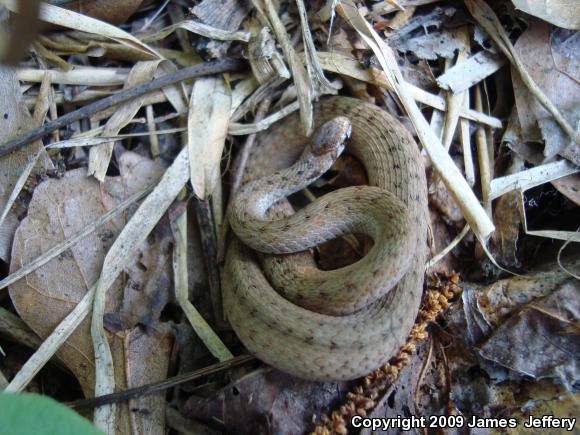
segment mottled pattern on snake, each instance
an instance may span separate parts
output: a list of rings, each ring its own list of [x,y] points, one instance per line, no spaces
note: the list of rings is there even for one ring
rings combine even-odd
[[[330,271],[320,271],[309,253],[287,255],[257,255],[235,238],[228,247],[224,276],[224,303],[228,319],[247,349],[264,361],[280,369],[304,378],[319,380],[350,379],[362,376],[388,360],[405,340],[414,321],[422,294],[423,272],[426,255],[427,218],[426,185],[423,167],[417,146],[410,135],[398,121],[378,107],[345,97],[323,98],[315,107],[315,123],[316,127],[337,116],[345,116],[352,122],[352,134],[346,149],[365,165],[370,187],[356,187],[339,190],[316,200],[308,214],[301,210],[296,216],[270,225],[287,231],[268,233],[270,238],[278,237],[277,244],[293,234],[300,236],[305,221],[322,223],[320,232],[334,236],[343,232],[345,215],[377,209],[374,204],[382,198],[399,198],[390,215],[374,216],[375,224],[364,226],[364,220],[358,222],[357,232],[369,233],[377,241],[377,223],[392,242],[386,241],[388,256],[378,260],[383,267],[376,267],[376,243],[363,259],[346,268]],[[280,169],[290,167],[301,155],[307,140],[299,135],[298,116],[292,116],[271,128],[260,136],[249,159],[244,182],[268,176]],[[279,219],[292,213],[289,204],[284,199],[270,210],[267,219]],[[306,246],[295,246],[279,252],[305,249],[319,242],[308,240]],[[335,211],[329,216],[325,214],[327,204]],[[258,243],[253,246],[262,249],[263,244]],[[402,245],[397,240],[410,241]]]

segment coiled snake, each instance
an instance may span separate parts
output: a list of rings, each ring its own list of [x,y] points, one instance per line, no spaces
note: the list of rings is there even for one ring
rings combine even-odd
[[[233,200],[228,216],[236,235],[228,247],[223,279],[225,308],[227,316],[238,336],[251,353],[272,366],[303,378],[317,380],[343,380],[361,377],[387,361],[405,341],[417,313],[422,293],[428,218],[424,169],[418,148],[412,137],[398,121],[378,107],[348,97],[328,97],[315,104],[315,126],[320,127],[310,140],[301,137],[297,116],[292,116],[261,134],[249,158],[243,186]],[[353,129],[346,150],[360,160],[366,169],[370,186],[359,186],[342,189],[327,194],[295,213],[285,198],[320,176],[341,152],[341,142],[349,133],[349,120]],[[373,238],[373,246],[362,259],[353,264],[337,270],[321,271],[307,249],[347,233],[365,234]]]

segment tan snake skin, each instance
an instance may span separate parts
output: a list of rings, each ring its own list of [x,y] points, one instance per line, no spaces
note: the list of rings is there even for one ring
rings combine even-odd
[[[236,236],[227,249],[223,281],[226,314],[238,336],[251,353],[272,366],[303,378],[317,380],[343,380],[361,377],[387,361],[405,341],[417,314],[423,286],[423,271],[426,258],[427,214],[426,185],[424,170],[417,146],[411,136],[398,121],[378,107],[345,97],[328,97],[315,104],[315,127],[339,116],[346,117],[352,124],[352,133],[345,150],[359,159],[366,168],[370,186],[360,186],[341,189],[323,196],[294,214],[288,202],[283,199],[271,208],[270,204],[307,185],[328,168],[341,150],[325,153],[314,147],[303,148],[310,141],[299,135],[298,116],[293,116],[275,125],[259,137],[248,161],[244,182],[257,180],[242,187],[232,202],[228,215]],[[347,233],[367,234],[375,243],[363,258],[350,266],[330,271],[319,270],[309,251],[295,254]],[[310,142],[334,142],[336,133],[347,121],[340,118],[317,132]],[[264,254],[256,254],[248,245]]]

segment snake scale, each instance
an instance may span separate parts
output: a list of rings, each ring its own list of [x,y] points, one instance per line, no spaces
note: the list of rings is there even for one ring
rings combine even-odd
[[[405,341],[416,317],[422,293],[428,218],[425,174],[418,148],[412,137],[396,119],[378,107],[347,97],[326,97],[314,106],[315,136],[309,139],[301,136],[298,116],[291,116],[260,135],[249,157],[243,185],[234,198],[227,214],[235,234],[227,249],[223,279],[225,312],[236,333],[249,351],[268,364],[302,378],[316,380],[346,380],[361,377],[388,361]],[[366,169],[369,186],[356,186],[337,190],[319,198],[295,213],[285,197],[307,185],[330,166],[342,149],[327,150],[328,143],[350,133],[350,137],[346,142],[346,152],[359,159]],[[319,270],[308,248],[348,233],[367,234],[375,242],[362,259],[346,267],[328,271]]]

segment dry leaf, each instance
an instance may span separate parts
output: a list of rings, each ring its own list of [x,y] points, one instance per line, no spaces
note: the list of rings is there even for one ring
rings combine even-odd
[[[7,67],[0,67],[0,143],[3,143],[26,131],[31,128],[32,121],[21,92],[15,70]],[[23,147],[8,155],[0,157],[0,216],[10,216],[9,210],[12,206],[11,195],[20,176],[35,156],[39,155],[32,173],[32,177],[54,167],[44,149],[40,140]],[[7,232],[11,225],[5,224],[0,217],[0,226],[3,227],[0,238],[3,249],[0,249],[0,258],[8,262],[9,257],[8,252],[12,240],[13,232]],[[7,217],[10,222],[14,222],[15,216]]]
[[[139,253],[125,269],[125,275],[116,280],[108,294],[106,322],[117,374],[116,382],[118,389],[163,379],[167,371],[170,336],[167,325],[159,322],[159,315],[169,299],[171,285],[170,258],[170,234],[167,227],[165,233],[156,232],[141,246]],[[23,220],[15,235],[11,271],[16,270],[55,244],[68,237],[133,193],[142,190],[160,177],[163,169],[157,164],[131,153],[125,153],[120,159],[122,177],[109,178],[101,185],[93,179],[87,178],[85,169],[69,170],[62,179],[51,179],[39,185],[34,192],[27,217]],[[117,218],[106,224],[67,251],[10,287],[10,296],[20,316],[41,337],[47,337],[59,323],[81,299],[100,274],[105,254],[123,227],[125,219]],[[58,354],[78,379],[87,397],[93,395],[95,370],[89,319],[85,319],[61,349]],[[144,433],[163,433],[163,409],[159,395],[138,402],[133,408],[145,410],[131,416],[137,427],[150,427]],[[118,433],[130,433],[128,408],[123,406],[119,408]]]
[[[311,428],[313,414],[325,413],[327,405],[341,399],[341,392],[346,390],[346,383],[320,383],[301,380],[273,369],[263,369],[251,373],[230,384],[214,393],[209,398],[193,397],[186,402],[186,414],[191,417],[206,420],[222,421],[222,428],[229,433],[249,434],[266,433],[291,434],[304,433]]]
[[[120,24],[125,23],[130,16],[138,9],[144,0],[81,0],[64,4],[63,7],[70,10],[101,20],[116,24]]]
[[[514,47],[532,78],[574,128],[580,120],[580,114],[577,109],[580,104],[580,65],[579,58],[580,38],[577,34],[573,34],[559,30],[552,31],[549,25],[542,23],[534,23],[518,40]],[[539,120],[551,118],[550,114],[530,93],[521,81],[518,74],[514,74],[514,89],[518,114],[522,130],[523,137],[528,140],[540,140],[540,131],[537,124]],[[565,143],[558,148],[555,144],[551,147],[544,150],[544,157],[549,158],[562,151],[571,139],[562,131],[561,136],[566,137]],[[550,140],[552,136],[546,131],[547,125],[543,131],[549,135],[546,139]],[[558,141],[559,137],[554,137],[554,142]],[[553,129],[560,130],[555,124]]]
[[[220,164],[231,112],[231,93],[223,78],[200,78],[195,83],[192,90],[188,120],[188,144],[192,187],[198,198],[205,200],[215,192],[216,186],[220,181]]]
[[[560,27],[577,30],[580,29],[580,3],[568,0],[551,0],[547,1],[529,0],[512,0],[515,7],[531,15],[535,16]]]
[[[520,232],[521,219],[519,212],[518,203],[520,195],[516,192],[511,192],[502,196],[495,202],[493,214],[496,226],[496,230],[490,240],[490,247],[494,257],[497,262],[508,267],[519,267],[520,263],[517,256],[517,244]]]
[[[530,376],[536,380],[550,378],[571,388],[580,378],[580,340],[578,340],[578,330],[580,307],[580,286],[576,280],[572,278],[554,289],[548,296],[534,300],[504,322],[480,348],[479,353],[483,358],[505,367],[521,376]],[[537,276],[538,281],[543,281],[542,276]]]
[[[577,205],[580,206],[580,174],[574,174],[569,176],[558,179],[551,182],[554,187],[561,193]]]

